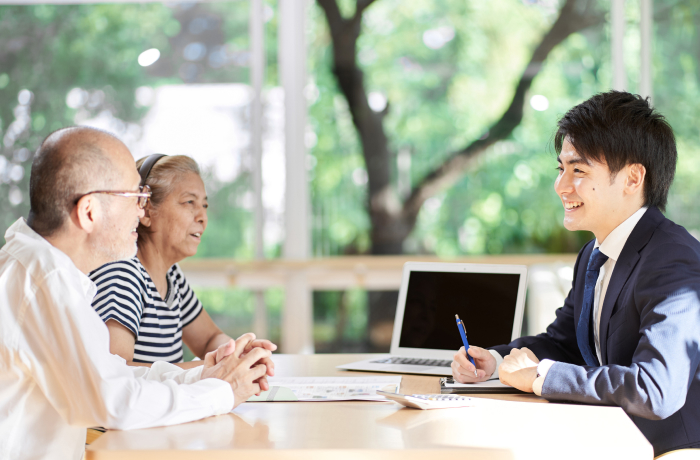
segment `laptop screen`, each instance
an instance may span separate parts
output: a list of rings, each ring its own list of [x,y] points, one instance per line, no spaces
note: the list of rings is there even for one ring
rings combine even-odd
[[[456,313],[465,324],[469,344],[485,348],[510,342],[512,337],[520,278],[520,274],[410,271],[404,313],[399,343],[399,347],[445,350],[456,350],[463,346],[455,319]]]

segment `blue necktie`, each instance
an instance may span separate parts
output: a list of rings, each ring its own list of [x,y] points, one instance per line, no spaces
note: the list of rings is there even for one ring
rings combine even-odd
[[[598,360],[595,354],[591,349],[589,340],[590,326],[595,290],[595,286],[599,276],[600,269],[609,258],[596,247],[591,254],[586,272],[583,302],[581,313],[576,331],[577,342],[582,355],[587,365],[592,366],[599,366]]]

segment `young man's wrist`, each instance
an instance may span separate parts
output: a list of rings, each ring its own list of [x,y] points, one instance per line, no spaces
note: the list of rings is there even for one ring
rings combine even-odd
[[[491,349],[488,350],[494,358],[496,362],[495,369],[491,376],[487,378],[490,380],[499,378],[499,374],[498,370],[500,365],[503,361],[503,357],[496,351]]]
[[[532,385],[533,391],[537,396],[542,396],[542,391],[545,379],[548,372],[551,367],[556,361],[545,359],[538,364],[537,369],[538,375]]]

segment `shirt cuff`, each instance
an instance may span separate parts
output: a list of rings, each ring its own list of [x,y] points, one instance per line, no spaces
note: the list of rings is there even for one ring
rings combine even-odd
[[[234,395],[230,384],[222,380],[212,378],[200,379],[205,366],[200,366],[186,370],[184,370],[172,364],[160,361],[153,364],[151,371],[155,366],[160,372],[161,382],[165,379],[171,379],[175,381],[179,384],[188,385],[194,384],[200,387],[207,388],[206,395],[208,399],[208,404],[212,407],[213,415],[219,415],[227,413],[231,411],[234,405]]]
[[[489,380],[498,379],[499,377],[499,372],[498,370],[500,365],[503,361],[504,360],[502,356],[496,351],[491,349],[487,350],[490,352],[496,361],[496,367],[494,372],[490,378],[489,376]]]
[[[162,382],[166,380],[172,380],[180,384],[191,384],[200,380],[203,366],[200,366],[186,370],[168,362],[160,361],[153,363],[150,369],[145,367],[137,367],[133,374],[138,377],[143,377],[149,380],[154,380]]]
[[[181,379],[181,383],[186,384],[190,384],[201,380],[201,376],[204,366],[197,366],[199,367],[192,368],[185,371],[182,375]]]
[[[537,396],[542,396],[542,390],[546,376],[549,370],[555,361],[547,359],[543,359],[537,366],[538,376],[533,383],[533,391]]]
[[[232,411],[234,406],[234,395],[231,386],[225,381],[213,378],[210,378],[201,380],[195,385],[204,386],[210,386],[211,390],[208,392],[209,402],[213,410],[214,415],[219,415],[228,413]]]

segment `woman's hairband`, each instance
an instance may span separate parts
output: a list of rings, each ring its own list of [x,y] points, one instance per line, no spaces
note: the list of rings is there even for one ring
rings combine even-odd
[[[146,184],[146,180],[151,170],[156,163],[163,157],[168,155],[162,154],[152,154],[144,161],[139,169],[139,172],[141,179],[140,185],[143,186]]]

